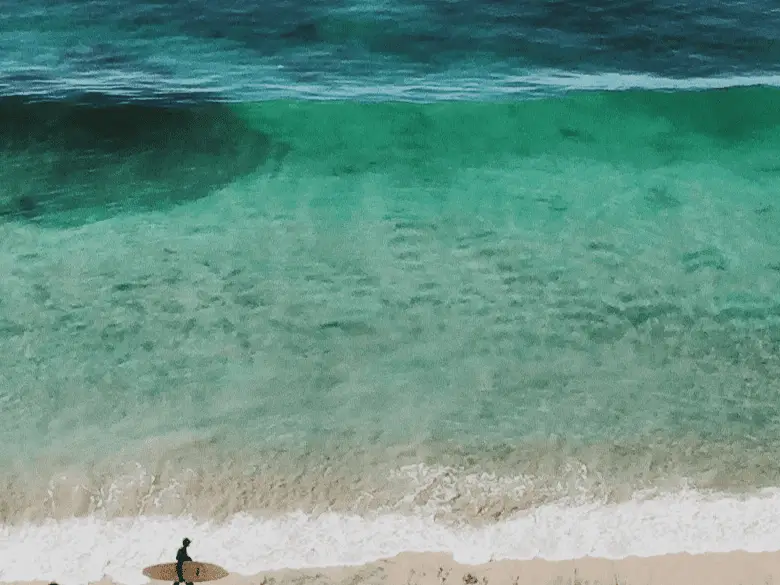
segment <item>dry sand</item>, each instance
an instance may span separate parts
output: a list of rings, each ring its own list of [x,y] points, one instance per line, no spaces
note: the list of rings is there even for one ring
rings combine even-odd
[[[450,555],[431,553],[408,553],[362,566],[318,569],[270,571],[250,577],[233,574],[219,581],[220,585],[484,585],[545,585],[549,584],[656,585],[760,585],[780,583],[780,552],[762,553],[733,552],[729,553],[695,555],[681,554],[642,558],[634,557],[618,560],[590,558],[566,561],[498,561],[476,566],[457,564]],[[19,585],[47,585],[47,581],[15,582]],[[112,583],[108,578],[96,583],[107,585]],[[60,585],[76,585],[61,581]]]

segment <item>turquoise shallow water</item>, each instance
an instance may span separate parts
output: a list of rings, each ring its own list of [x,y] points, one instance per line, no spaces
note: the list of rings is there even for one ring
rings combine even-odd
[[[361,104],[282,101],[229,106],[86,108],[5,101],[0,114],[13,127],[3,135],[0,312],[0,435],[6,487],[0,509],[5,520],[106,510],[110,514],[190,511],[210,516],[251,509],[358,510],[433,504],[447,487],[473,492],[469,500],[449,506],[462,516],[479,516],[479,501],[497,518],[534,503],[565,497],[626,498],[637,489],[694,486],[745,491],[776,484],[780,318],[780,209],[776,200],[780,91],[763,87],[717,91],[593,93],[514,103]],[[437,489],[408,498],[427,472]],[[485,471],[493,474],[476,487],[468,481]]]

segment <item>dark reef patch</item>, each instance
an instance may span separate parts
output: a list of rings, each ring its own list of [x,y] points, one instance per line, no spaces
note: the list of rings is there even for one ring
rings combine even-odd
[[[49,219],[58,224],[76,225],[124,211],[160,209],[206,196],[236,179],[257,169],[277,153],[270,137],[252,128],[227,105],[213,104],[182,107],[137,104],[96,106],[63,102],[29,102],[16,98],[0,100],[0,214],[6,218],[41,221]]]

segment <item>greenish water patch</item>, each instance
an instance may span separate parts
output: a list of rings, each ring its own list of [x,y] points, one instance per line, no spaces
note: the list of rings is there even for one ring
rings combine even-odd
[[[760,143],[778,145],[780,90],[765,88],[734,88],[714,91],[669,93],[643,91],[582,93],[560,98],[502,103],[449,102],[432,104],[372,103],[272,102],[241,106],[238,110],[253,126],[291,145],[290,158],[316,172],[340,175],[393,169],[410,179],[445,181],[452,168],[493,166],[521,158],[544,156],[593,159],[645,168],[663,166],[673,162],[716,161],[747,173],[763,170],[743,160],[735,160],[732,150]],[[771,158],[752,154],[771,166]]]
[[[259,168],[272,175],[286,164],[307,175],[337,177],[375,173],[392,174],[400,186],[449,185],[455,169],[505,167],[542,156],[555,158],[560,164],[573,159],[595,160],[638,169],[713,162],[758,181],[775,181],[780,173],[773,153],[778,144],[780,91],[767,88],[733,88],[715,91],[667,93],[643,91],[582,93],[560,98],[503,103],[454,102],[427,104],[282,101],[232,106],[217,105],[164,107],[155,105],[81,106],[63,102],[27,103],[14,98],[0,102],[0,120],[5,130],[0,138],[1,174],[0,212],[6,217],[49,221],[51,225],[69,225],[102,219],[118,212],[160,208],[200,198]],[[663,184],[648,186],[648,202],[657,209],[672,207],[682,202]]]

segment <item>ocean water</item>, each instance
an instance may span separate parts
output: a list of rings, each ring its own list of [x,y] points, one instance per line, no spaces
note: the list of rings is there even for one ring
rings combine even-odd
[[[680,551],[777,550],[780,513],[780,159],[780,10],[761,3],[535,3],[523,8],[475,0],[442,3],[250,2],[0,2],[0,578],[85,581],[108,575],[125,584],[143,583],[142,567],[170,559],[184,534],[193,539],[192,555],[246,574],[272,568],[360,563],[404,551],[448,551],[466,563],[508,558],[648,555]]]

